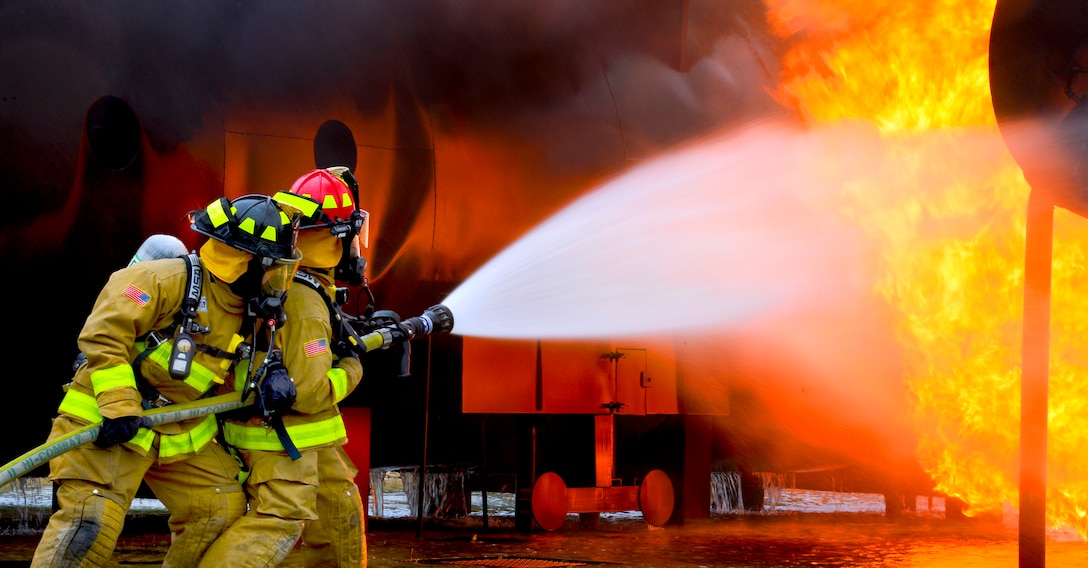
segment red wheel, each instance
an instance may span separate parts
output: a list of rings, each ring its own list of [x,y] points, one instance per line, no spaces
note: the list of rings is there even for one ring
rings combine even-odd
[[[660,470],[652,470],[646,475],[639,489],[639,506],[644,517],[651,526],[659,527],[664,525],[671,516],[674,506],[675,499],[673,486],[666,473]]]
[[[543,529],[549,531],[557,529],[564,523],[567,513],[567,499],[566,495],[567,487],[559,475],[552,472],[548,472],[541,475],[534,484],[532,491],[532,510],[535,521]]]

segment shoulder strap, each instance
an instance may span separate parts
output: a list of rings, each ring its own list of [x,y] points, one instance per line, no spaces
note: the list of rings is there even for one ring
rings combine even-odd
[[[193,350],[205,347],[193,341],[192,334],[208,334],[210,329],[195,322],[200,302],[203,282],[202,265],[196,253],[190,253],[180,257],[185,261],[187,269],[185,290],[186,294],[172,324],[164,329],[151,332],[145,339],[147,346],[131,363],[140,389],[145,399],[159,398],[151,395],[154,390],[143,377],[141,370],[142,361],[161,343],[172,337],[175,341],[170,357],[168,371],[175,379],[185,379],[191,369]]]
[[[186,263],[187,269],[186,295],[176,316],[176,323],[179,328],[174,337],[174,343],[169,362],[169,374],[176,379],[183,379],[188,378],[193,360],[194,352],[199,346],[192,335],[203,335],[211,332],[209,328],[196,322],[197,310],[199,305],[203,281],[202,266],[199,259],[195,253],[189,253],[182,257]]]
[[[332,301],[325,289],[315,277],[303,271],[300,270],[295,272],[294,279],[297,282],[304,284],[318,292],[330,307],[331,310]]]
[[[338,334],[338,318],[336,317],[340,310],[338,306],[329,295],[324,286],[313,276],[300,270],[295,272],[294,281],[303,284],[317,292],[325,302],[330,314],[330,319],[334,325],[334,335]]]
[[[302,271],[296,271],[294,280],[311,288],[318,292],[328,307],[333,337],[333,342],[344,342],[348,344],[358,346],[363,344],[360,337],[350,323],[354,319],[343,311],[339,304],[331,298],[326,290],[316,278],[309,274]]]
[[[191,321],[196,316],[196,312],[199,305],[202,290],[203,276],[202,265],[198,256],[194,253],[189,253],[182,257],[185,261],[187,266],[186,297],[183,299],[178,318],[185,318]]]

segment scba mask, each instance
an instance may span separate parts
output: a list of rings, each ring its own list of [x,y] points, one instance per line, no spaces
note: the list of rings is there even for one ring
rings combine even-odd
[[[335,269],[335,279],[354,285],[360,285],[364,280],[366,263],[361,252],[368,247],[369,213],[360,209],[355,209],[352,213],[349,229],[343,230],[343,236],[337,237],[342,239],[343,253],[341,258]],[[333,236],[337,236],[337,225],[331,229]]]
[[[263,269],[260,293],[254,302],[256,315],[274,324],[278,327],[282,326],[286,318],[283,307],[287,294],[299,265],[302,256],[297,254],[295,258],[287,259],[274,259],[265,257],[260,263],[268,266]]]

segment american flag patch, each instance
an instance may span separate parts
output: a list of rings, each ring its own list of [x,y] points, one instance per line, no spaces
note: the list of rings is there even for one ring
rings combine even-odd
[[[123,294],[137,304],[137,305],[142,307],[146,305],[151,299],[150,295],[138,288],[132,285],[128,285],[124,291]]]
[[[304,344],[304,351],[306,356],[310,357],[324,353],[328,351],[327,339],[319,339],[317,340],[311,341]]]

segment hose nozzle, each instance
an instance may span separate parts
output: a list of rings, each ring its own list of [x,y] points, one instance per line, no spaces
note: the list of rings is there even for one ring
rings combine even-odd
[[[424,311],[422,315],[406,319],[401,324],[410,339],[419,336],[433,334],[446,334],[450,333],[454,325],[453,315],[449,308],[442,304],[437,304]]]
[[[446,306],[439,304],[429,308],[420,316],[409,318],[401,322],[396,312],[389,310],[376,311],[369,322],[378,327],[362,336],[354,335],[351,341],[358,354],[380,349],[386,349],[395,344],[403,344],[417,337],[428,335],[433,333],[442,334],[450,333],[454,324],[452,312]]]

